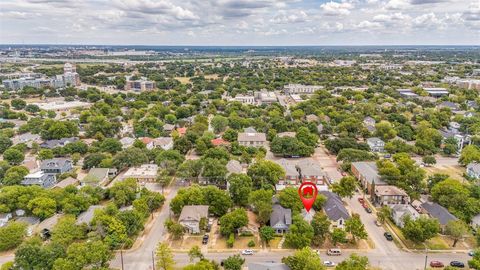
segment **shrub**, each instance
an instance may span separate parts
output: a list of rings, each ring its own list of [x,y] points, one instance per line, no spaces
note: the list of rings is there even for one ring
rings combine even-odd
[[[232,248],[234,244],[235,240],[234,235],[232,232],[229,236],[228,240],[226,242],[228,248]]]
[[[250,240],[248,243],[248,247],[255,247],[255,243],[254,240]]]

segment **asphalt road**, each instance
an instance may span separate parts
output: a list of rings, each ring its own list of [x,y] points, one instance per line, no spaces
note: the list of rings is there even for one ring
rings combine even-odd
[[[124,270],[129,270],[127,269],[136,270],[151,269],[152,265],[152,256],[158,243],[164,240],[166,232],[164,225],[165,220],[169,219],[170,213],[169,206],[170,202],[175,196],[178,190],[178,186],[172,185],[171,189],[166,197],[166,200],[160,212],[156,214],[154,223],[147,234],[142,236],[139,240],[143,241],[139,247],[131,251],[127,251],[123,252]],[[121,269],[121,257],[118,251],[117,254],[111,263],[111,267],[115,267]]]

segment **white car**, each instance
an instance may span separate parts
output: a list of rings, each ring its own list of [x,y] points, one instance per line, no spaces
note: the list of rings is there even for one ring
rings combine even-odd
[[[248,250],[244,250],[240,253],[243,255],[253,255],[254,254],[253,250],[252,250],[246,249]]]
[[[334,267],[336,264],[334,262],[330,261],[324,261],[324,266],[330,267]]]

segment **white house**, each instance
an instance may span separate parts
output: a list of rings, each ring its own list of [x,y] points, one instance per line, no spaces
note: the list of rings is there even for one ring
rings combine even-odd
[[[379,138],[377,137],[367,138],[367,143],[369,146],[372,152],[384,152],[385,142]]]
[[[392,210],[391,212],[392,218],[394,222],[398,227],[402,228],[404,225],[404,221],[407,216],[411,217],[410,218],[410,219],[415,220],[419,218],[421,214],[410,205],[408,204],[396,204],[394,205],[390,205]]]
[[[209,206],[205,205],[187,205],[183,207],[178,222],[184,227],[191,233],[196,234],[200,233],[200,222],[202,218],[208,220],[208,210]]]

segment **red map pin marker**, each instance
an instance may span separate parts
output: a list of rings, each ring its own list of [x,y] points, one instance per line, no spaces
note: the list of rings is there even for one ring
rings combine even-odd
[[[316,199],[318,192],[318,190],[315,184],[307,181],[302,183],[298,190],[299,195],[305,208],[307,212],[309,212],[313,205]]]

